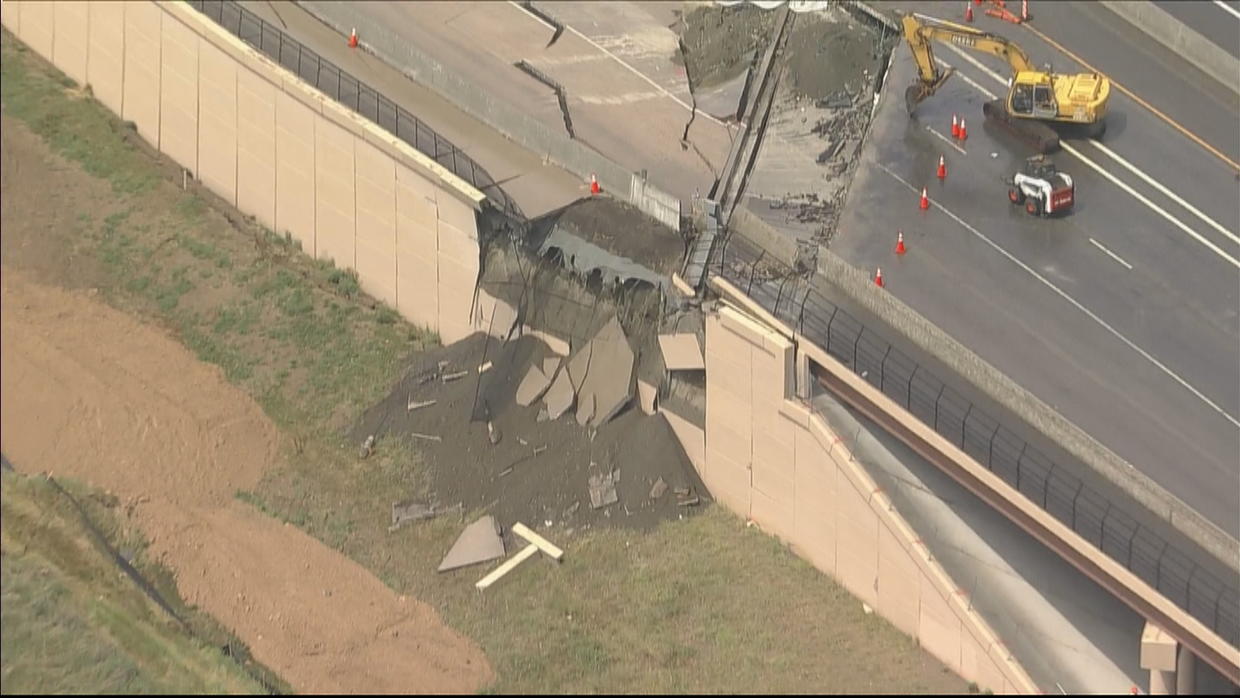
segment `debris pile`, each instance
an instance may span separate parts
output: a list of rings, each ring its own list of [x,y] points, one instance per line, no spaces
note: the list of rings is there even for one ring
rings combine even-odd
[[[599,525],[647,528],[692,512],[692,505],[704,501],[705,490],[664,418],[638,405],[654,402],[653,384],[646,380],[646,394],[638,400],[637,366],[639,357],[619,321],[612,315],[566,357],[557,356],[541,339],[527,336],[505,342],[479,334],[427,353],[423,365],[410,372],[385,399],[367,411],[353,432],[354,443],[370,439],[370,450],[381,451],[386,441],[406,440],[415,450],[430,490],[419,499],[392,505],[392,531],[406,523],[443,514],[438,501],[467,510],[483,510],[504,527],[524,519],[543,527],[562,526],[566,533]],[[657,483],[692,494],[691,498],[651,497]],[[699,344],[689,349],[681,337],[675,341],[683,363],[685,353],[701,355]]]

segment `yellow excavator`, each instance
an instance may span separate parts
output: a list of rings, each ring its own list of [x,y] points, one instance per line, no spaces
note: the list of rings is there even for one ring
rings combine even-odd
[[[939,69],[930,46],[934,40],[967,50],[985,53],[1004,59],[1012,70],[1007,97],[986,102],[983,106],[984,117],[1006,127],[1041,153],[1053,152],[1059,145],[1059,133],[1051,125],[1068,128],[1071,134],[1094,138],[1103,134],[1110,92],[1110,81],[1103,75],[1092,73],[1065,75],[1037,69],[1028,56],[1019,46],[1003,37],[967,26],[915,13],[901,15],[903,35],[911,51],[918,69],[918,80],[906,90],[906,105],[911,115],[922,101],[935,93],[953,72],[953,68]]]

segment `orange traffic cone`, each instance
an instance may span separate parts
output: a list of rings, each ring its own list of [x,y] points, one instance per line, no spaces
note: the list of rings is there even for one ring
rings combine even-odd
[[[901,255],[905,254],[906,250],[905,245],[903,238],[902,232],[901,230],[898,234],[897,245],[896,243],[895,252],[897,255]]]
[[[966,8],[964,16],[965,21],[970,23],[974,21],[974,16],[972,6],[971,4],[966,3]]]
[[[591,195],[597,195],[601,192],[601,188],[594,174],[591,174],[591,178],[590,191]]]
[[[945,179],[946,175],[947,175],[946,170],[944,156],[941,155],[937,169],[937,177],[941,180]]]
[[[874,280],[875,284],[879,287],[884,287],[885,285],[881,271],[881,268],[876,268],[876,274]]]
[[[919,204],[919,208],[922,210],[927,210],[929,207],[929,203],[927,191],[923,186],[923,191],[922,191]]]
[[[952,117],[951,134],[953,138],[959,138],[959,124],[957,115],[953,113]]]
[[[351,30],[351,34],[348,41],[349,48],[356,48],[358,45],[358,39],[355,27]]]
[[[967,131],[964,118],[962,118],[960,122],[958,138],[963,141],[967,139]]]

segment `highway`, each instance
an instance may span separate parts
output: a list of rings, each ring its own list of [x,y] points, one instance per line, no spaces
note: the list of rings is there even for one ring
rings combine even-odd
[[[909,120],[901,95],[916,73],[906,46],[900,45],[887,84],[892,88],[879,110],[832,249],[860,268],[882,267],[890,291],[1235,537],[1240,531],[1240,239],[1236,160],[1240,154],[1237,97],[1102,8],[1088,3],[1037,3],[1032,27],[1019,27],[979,15],[976,25],[1016,40],[1037,63],[1051,62],[1058,73],[1088,70],[1050,41],[1115,79],[1137,97],[1114,89],[1107,132],[1100,143],[1070,140],[1053,159],[1077,181],[1078,208],[1064,219],[1035,219],[1009,204],[1001,178],[1015,171],[1029,151],[1004,132],[982,125],[981,104],[992,95],[1005,93],[1006,65],[939,44],[935,55],[959,72]],[[960,3],[884,4],[959,21]],[[965,116],[970,134],[964,143],[950,142],[951,114]],[[898,258],[893,251],[897,230],[903,230],[909,253]],[[941,183],[934,175],[940,154],[946,157],[949,176]],[[925,213],[916,206],[923,186],[935,204]]]
[[[541,122],[551,131],[569,135],[560,104],[552,88],[515,66],[521,60],[563,87],[575,138],[633,172],[647,170],[652,183],[687,203],[697,192],[707,193],[728,154],[735,128],[701,112],[694,119],[685,71],[671,61],[677,50],[676,36],[667,26],[669,18],[640,4],[622,3],[611,13],[599,13],[588,3],[548,3],[539,7],[553,16],[561,13],[568,28],[556,37],[555,27],[515,2],[349,2],[346,10],[337,2],[302,3],[341,17],[341,12],[367,16],[418,48],[466,80]],[[689,145],[680,141],[692,117]]]

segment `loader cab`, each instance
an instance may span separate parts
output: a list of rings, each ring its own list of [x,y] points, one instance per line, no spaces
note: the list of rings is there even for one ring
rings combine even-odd
[[[1057,170],[1053,162],[1042,155],[1036,155],[1026,159],[1024,175],[1046,181],[1050,180],[1057,174]]]

